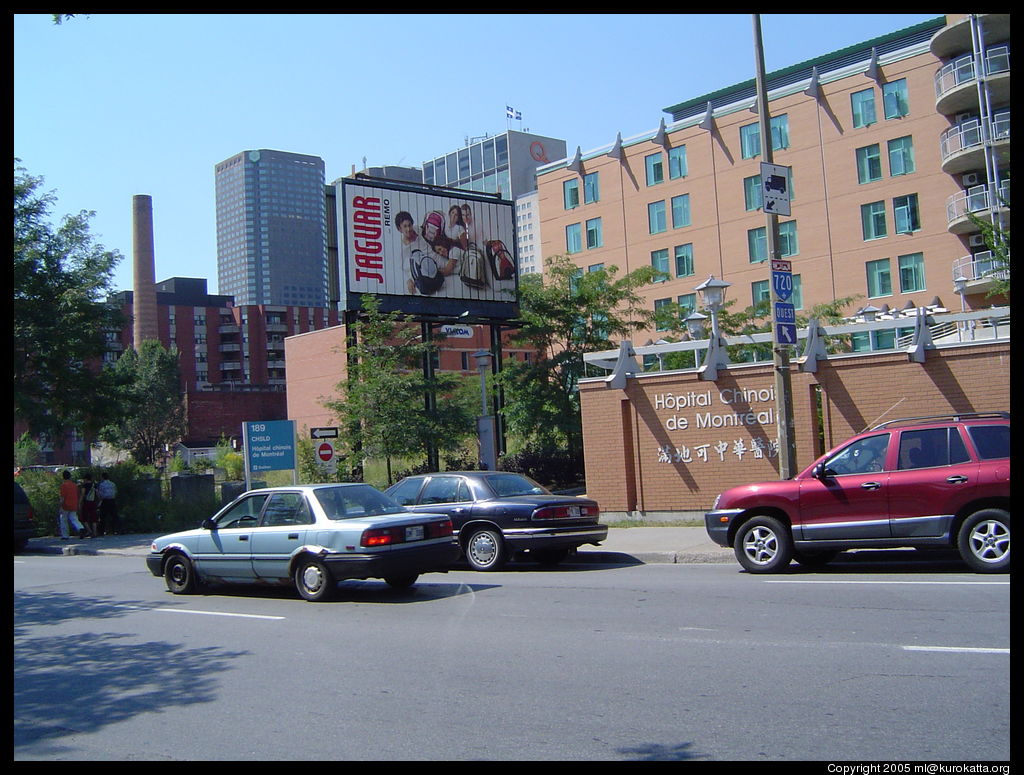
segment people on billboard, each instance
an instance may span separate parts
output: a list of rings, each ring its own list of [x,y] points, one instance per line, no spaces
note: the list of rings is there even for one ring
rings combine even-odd
[[[412,216],[405,210],[395,216],[395,225],[401,234],[403,262],[408,262],[410,274],[408,289],[413,295],[417,292],[427,295],[437,292],[443,285],[445,277],[449,276],[456,270],[457,262],[455,258],[439,254],[425,237],[417,233]],[[439,244],[444,245],[445,241],[438,238],[437,228],[441,229],[440,237],[443,237],[443,219],[438,223],[437,219],[431,219],[431,233]]]

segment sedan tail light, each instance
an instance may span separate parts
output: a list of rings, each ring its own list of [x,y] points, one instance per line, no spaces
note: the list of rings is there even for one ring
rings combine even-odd
[[[363,532],[360,541],[360,545],[368,547],[389,545],[418,540],[440,538],[453,535],[453,525],[450,519],[430,522],[424,525],[400,526],[368,529]]]
[[[559,504],[541,508],[534,512],[533,519],[541,519],[589,518],[597,519],[599,516],[599,507],[587,504],[582,505],[574,504]]]

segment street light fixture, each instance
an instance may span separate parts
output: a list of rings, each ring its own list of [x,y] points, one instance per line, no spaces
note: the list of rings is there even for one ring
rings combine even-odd
[[[705,309],[711,313],[711,333],[708,350],[699,374],[700,379],[713,381],[717,379],[717,369],[728,365],[728,359],[723,341],[720,335],[718,317],[719,310],[723,308],[727,289],[732,283],[717,279],[712,274],[706,281],[695,288]],[[689,327],[692,315],[687,320],[688,329],[692,331]]]

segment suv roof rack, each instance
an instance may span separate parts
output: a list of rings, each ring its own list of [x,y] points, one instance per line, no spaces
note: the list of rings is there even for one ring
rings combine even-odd
[[[893,420],[882,423],[870,428],[871,432],[892,425],[901,424],[922,423],[932,421],[949,421],[958,422],[971,419],[996,418],[1010,420],[1010,412],[968,412],[966,413],[961,413],[905,418]]]

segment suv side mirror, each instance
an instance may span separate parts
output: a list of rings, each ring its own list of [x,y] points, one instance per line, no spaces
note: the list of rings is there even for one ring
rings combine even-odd
[[[819,462],[821,463],[816,464],[812,472],[812,476],[817,479],[824,481],[834,475],[834,471],[826,467],[825,461]]]

